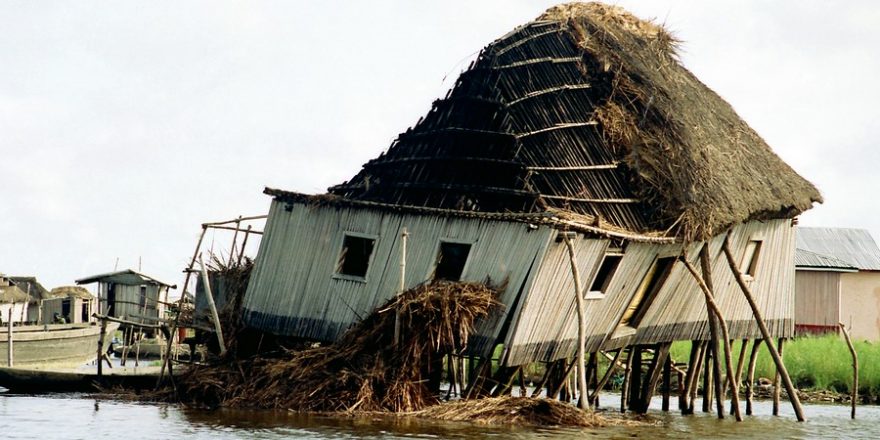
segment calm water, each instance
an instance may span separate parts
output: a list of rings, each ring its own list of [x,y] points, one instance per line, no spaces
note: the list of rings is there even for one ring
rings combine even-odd
[[[307,416],[280,412],[220,410],[216,411],[193,410],[171,405],[142,404],[93,399],[79,395],[57,396],[35,396],[0,394],[0,431],[5,439],[95,439],[99,438],[150,439],[184,438],[253,439],[309,438],[314,439],[443,438],[473,439],[478,438],[518,439],[575,438],[793,438],[880,438],[880,406],[860,406],[857,421],[850,420],[848,406],[805,405],[807,423],[796,423],[788,406],[779,418],[771,416],[770,402],[758,402],[754,416],[739,424],[729,419],[719,420],[706,414],[684,417],[675,412],[667,414],[655,410],[650,412],[650,418],[657,422],[657,426],[604,428],[595,430],[492,427],[475,426],[470,424],[421,421],[391,421],[379,418],[338,418]],[[615,401],[615,396],[608,395],[604,401],[607,406]]]

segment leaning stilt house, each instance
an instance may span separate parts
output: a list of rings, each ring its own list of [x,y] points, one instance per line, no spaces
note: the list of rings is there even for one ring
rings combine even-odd
[[[481,323],[468,348],[473,355],[486,357],[502,346],[500,364],[507,366],[570,359],[576,352],[578,326],[572,264],[579,270],[585,304],[586,352],[710,339],[705,291],[684,262],[699,271],[727,325],[730,339],[761,338],[754,314],[741,290],[748,287],[773,339],[793,336],[795,231],[791,219],[822,199],[817,189],[787,166],[729,105],[680,64],[675,51],[676,41],[662,28],[615,7],[591,3],[558,6],[488,45],[443,98],[434,102],[431,110],[351,179],[318,196],[266,188],[273,201],[243,308],[247,325],[275,334],[331,342],[354,322],[401,290],[434,279],[487,281],[501,288],[502,309]],[[735,265],[729,264],[721,245],[727,240]],[[405,237],[405,276],[399,267]],[[708,265],[701,265],[700,252],[706,252]]]

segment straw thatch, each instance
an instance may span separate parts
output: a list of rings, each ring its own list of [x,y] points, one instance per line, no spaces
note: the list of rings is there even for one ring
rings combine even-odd
[[[95,296],[86,289],[80,286],[63,286],[54,288],[50,292],[50,298],[72,298],[95,299]]]
[[[573,212],[598,225],[606,224],[639,233],[666,231],[691,239],[707,238],[734,224],[750,220],[793,217],[822,199],[817,190],[785,164],[728,104],[681,65],[675,53],[676,40],[660,26],[633,16],[621,8],[597,3],[573,3],[553,7],[536,19],[487,46],[444,99],[436,101],[430,112],[348,182],[329,189],[332,193],[348,198],[388,203],[485,212]]]
[[[414,411],[439,402],[436,395],[426,384],[433,360],[441,359],[448,353],[459,352],[465,347],[476,320],[487,315],[490,309],[497,306],[496,291],[481,284],[438,281],[413,288],[391,299],[345,333],[339,341],[327,346],[319,346],[290,352],[278,359],[258,358],[190,369],[176,381],[179,398],[186,402],[210,406],[271,408],[301,411]],[[401,338],[397,346],[393,342],[396,318],[400,315]]]
[[[500,397],[453,401],[429,407],[415,413],[416,416],[440,420],[473,422],[481,424],[510,425],[559,426],[582,427],[598,427],[605,426],[609,423],[608,419],[602,418],[595,413],[581,410],[571,404],[552,399],[542,398],[514,397],[507,396]]]
[[[28,300],[28,294],[22,290],[16,286],[0,286],[0,303],[22,303]]]
[[[8,278],[21,290],[30,295],[32,302],[51,298],[51,295],[49,291],[37,281],[36,277],[26,276],[12,276]]]

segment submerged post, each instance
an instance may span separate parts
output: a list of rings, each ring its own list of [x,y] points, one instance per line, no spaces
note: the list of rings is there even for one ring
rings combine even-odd
[[[8,348],[7,357],[7,361],[8,367],[13,367],[13,334],[12,311],[14,303],[12,303],[9,310],[8,315],[7,343]]]
[[[853,373],[853,380],[851,392],[851,418],[855,420],[856,414],[856,409],[858,397],[858,371],[859,369],[857,353],[853,345],[848,331],[842,321],[839,325],[852,357]]]
[[[579,396],[578,403],[579,408],[586,410],[588,407],[588,400],[585,362],[584,355],[586,335],[586,323],[584,299],[582,293],[581,281],[575,253],[571,238],[567,233],[563,233],[564,241],[568,251],[572,274],[574,279],[575,289],[575,296],[577,305],[578,327],[577,368],[578,392]]]
[[[219,316],[214,300],[210,285],[208,274],[201,255],[199,255],[199,261],[201,269],[201,274],[205,290],[206,297],[212,316],[214,322],[214,326],[220,349],[220,356],[224,356],[226,353],[226,349]]]
[[[765,323],[752,294],[750,289],[743,278],[738,266],[732,254],[729,243],[729,235],[726,235],[723,242],[722,249],[728,261],[728,264],[735,278],[753,313],[755,319],[762,334],[763,339],[774,362],[779,370],[786,388],[791,403],[798,421],[803,422],[805,419],[796,389],[793,385],[780,355],[772,341],[772,337]]]
[[[408,233],[406,227],[403,227],[401,234],[400,259],[400,282],[398,295],[404,292],[406,285],[405,279],[406,265],[406,253]],[[395,314],[394,337],[393,342],[396,346],[399,343],[401,330],[401,322],[402,318],[399,307]]]
[[[103,349],[106,332],[107,324],[107,319],[102,319],[100,332],[99,334],[97,352],[97,375],[100,377],[103,373],[103,355],[104,357]]]

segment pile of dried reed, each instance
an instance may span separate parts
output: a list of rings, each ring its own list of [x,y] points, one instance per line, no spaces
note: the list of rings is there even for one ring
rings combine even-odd
[[[414,411],[438,403],[438,397],[426,385],[432,361],[464,348],[476,321],[498,305],[496,292],[482,284],[439,281],[416,287],[396,296],[349,330],[335,344],[288,352],[281,358],[229,362],[219,365],[195,367],[176,380],[178,399],[188,403],[211,406],[270,408],[303,411]],[[394,345],[395,322],[400,315],[400,341]]]
[[[572,405],[556,400],[544,398],[512,397],[507,396],[481,399],[453,401],[430,407],[415,413],[416,416],[441,420],[454,421],[464,421],[485,424],[500,424],[554,426],[598,427],[607,425],[609,421],[591,412],[585,412]]]

